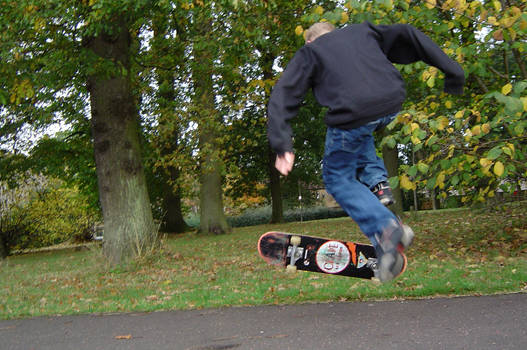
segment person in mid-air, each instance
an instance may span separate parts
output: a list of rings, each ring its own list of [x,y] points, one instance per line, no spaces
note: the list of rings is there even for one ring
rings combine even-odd
[[[386,25],[374,25],[368,22],[348,25],[339,29],[327,22],[319,22],[311,26],[304,34],[306,44],[296,52],[273,89],[268,105],[268,137],[271,147],[277,154],[275,166],[284,177],[292,170],[295,156],[293,152],[292,131],[289,122],[297,113],[307,91],[311,88],[317,101],[328,109],[325,119],[327,130],[323,163],[323,179],[327,190],[352,219],[356,222],[375,248],[378,260],[376,277],[384,283],[399,275],[405,264],[402,253],[411,243],[414,235],[412,230],[401,222],[385,205],[394,203],[384,163],[376,154],[373,132],[383,128],[393,120],[401,109],[406,95],[404,81],[393,63],[406,64],[421,61],[438,68],[444,73],[444,92],[462,95],[465,80],[464,71],[458,63],[451,59],[427,36],[412,26],[404,24]]]

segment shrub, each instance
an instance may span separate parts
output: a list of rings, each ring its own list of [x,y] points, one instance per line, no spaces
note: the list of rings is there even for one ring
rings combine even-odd
[[[50,180],[40,176],[32,176],[20,181],[17,187],[10,187],[5,183],[0,183],[0,257],[8,256],[12,249],[38,248],[68,241],[82,241],[90,238],[93,227],[98,215],[89,205],[88,201],[79,192],[76,188],[64,187],[62,182],[55,180]]]
[[[346,216],[345,212],[339,208],[317,207],[313,207],[309,208],[301,208],[291,209],[284,212],[284,222],[290,222],[305,221],[325,219]],[[271,218],[271,207],[268,206],[249,210],[238,216],[228,218],[229,224],[233,227],[238,227],[251,226],[269,223]]]

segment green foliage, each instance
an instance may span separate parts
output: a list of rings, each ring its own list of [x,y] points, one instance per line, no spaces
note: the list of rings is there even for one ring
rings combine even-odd
[[[399,147],[403,162],[399,177],[390,180],[405,189],[434,191],[445,199],[453,191],[463,194],[465,203],[484,200],[495,194],[498,188],[511,189],[526,178],[525,141],[527,98],[525,61],[527,24],[526,4],[521,1],[351,0],[342,2],[297,0],[247,1],[206,1],[172,0],[168,1],[92,0],[74,1],[32,0],[21,3],[5,2],[0,7],[0,129],[0,144],[15,151],[0,160],[0,178],[7,180],[28,169],[59,178],[88,196],[93,208],[98,206],[86,77],[93,75],[104,77],[129,75],[142,116],[147,172],[149,176],[151,198],[157,207],[166,188],[178,189],[186,197],[196,196],[196,179],[200,168],[194,158],[209,149],[198,144],[198,124],[207,113],[217,116],[211,128],[216,132],[214,156],[224,162],[220,169],[226,177],[225,193],[233,197],[270,195],[255,184],[269,184],[269,160],[265,110],[270,91],[292,55],[303,43],[302,32],[313,22],[325,20],[340,26],[367,20],[380,24],[411,23],[441,44],[446,53],[463,65],[467,75],[466,93],[462,98],[442,94],[443,75],[423,63],[399,66],[408,87],[408,100],[400,117],[392,126],[393,133],[382,142],[391,147]],[[324,112],[310,95],[293,124],[297,160],[294,171],[282,184],[286,197],[295,198],[301,181],[301,188],[319,184],[324,128],[322,118]],[[130,68],[124,69],[124,64],[93,55],[85,46],[90,38],[104,32],[111,36],[118,24],[111,20],[124,11],[132,42]],[[35,148],[25,133],[28,129],[39,133],[58,121],[69,127],[68,131],[55,137],[42,139]],[[206,77],[213,79],[213,96],[206,107],[195,96],[197,83]],[[194,52],[212,52],[212,65],[197,67]],[[200,75],[193,76],[193,68],[201,68]],[[208,19],[213,30],[203,30]],[[21,156],[20,148],[28,151],[29,157]]]
[[[79,193],[76,189],[67,188],[59,186],[52,186],[42,193],[24,208],[27,212],[26,220],[27,229],[32,235],[21,237],[19,248],[28,248],[52,245],[68,241],[79,242],[90,240],[92,235],[93,228],[97,218],[96,213],[90,209],[86,200]]]
[[[442,46],[444,51],[463,66],[467,79],[464,97],[445,95],[442,91],[443,75],[438,70],[421,62],[399,67],[407,83],[408,97],[403,112],[390,127],[392,134],[384,138],[382,143],[392,148],[399,144],[399,149],[406,153],[399,177],[390,179],[393,185],[399,185],[406,190],[433,190],[442,198],[447,198],[454,191],[463,195],[462,202],[481,202],[495,195],[498,188],[509,192],[527,177],[525,155],[527,150],[524,133],[527,124],[527,72],[523,56],[527,48],[527,16],[525,4],[519,1],[502,2],[498,1],[444,1],[428,0],[416,3],[404,0],[373,1],[351,0],[341,10],[341,19],[332,15],[335,11],[316,8],[313,13],[304,17],[308,23],[325,18],[334,23],[369,21],[385,24],[396,23],[409,23],[416,26]]]
[[[98,218],[97,213],[90,206],[85,197],[81,195],[77,189],[65,187],[60,181],[54,180],[49,181],[42,177],[29,177],[15,187],[9,187],[5,182],[1,183],[0,199],[2,203],[0,222],[0,234],[8,252],[15,249],[35,248],[52,245],[68,241],[76,242],[85,241],[91,239],[93,227]]]

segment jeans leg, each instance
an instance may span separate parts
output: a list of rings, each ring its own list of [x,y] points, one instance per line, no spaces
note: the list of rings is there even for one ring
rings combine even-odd
[[[369,188],[371,189],[380,182],[387,181],[388,175],[383,159],[377,156],[375,145],[375,141],[372,132],[381,130],[392,121],[393,121],[397,114],[393,114],[369,123],[359,128],[362,139],[361,150],[358,155],[357,166],[357,178]]]
[[[357,163],[357,178],[370,189],[379,183],[385,181],[387,181],[388,177],[387,171],[385,167],[383,159],[377,156],[373,136],[369,135],[364,138],[361,149],[362,151],[358,154]]]
[[[357,175],[357,163],[359,147],[357,147],[361,142],[360,138],[353,132],[346,130],[330,129],[326,141],[326,149],[323,164],[323,178],[325,183],[326,189],[334,198],[348,215],[357,223],[362,231],[370,240],[374,246],[377,246],[377,241],[373,235],[382,233],[384,229],[393,223],[393,220],[397,220],[394,214],[380,203],[376,196],[372,193],[368,187],[358,180]]]

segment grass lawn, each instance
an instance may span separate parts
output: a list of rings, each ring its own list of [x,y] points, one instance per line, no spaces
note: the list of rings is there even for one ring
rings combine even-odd
[[[275,225],[266,225],[234,229],[231,234],[220,236],[201,236],[191,233],[165,239],[161,252],[145,260],[124,267],[111,269],[106,266],[99,247],[95,245],[80,251],[71,250],[51,251],[13,256],[0,263],[0,319],[62,314],[189,309],[230,306],[338,301],[370,300],[461,295],[475,295],[527,291],[527,221],[526,208],[523,204],[496,211],[454,210],[450,211],[420,212],[416,215],[408,215],[404,220],[417,232],[414,244],[407,253],[409,264],[407,271],[395,281],[381,285],[364,280],[304,272],[292,274],[268,265],[258,255],[256,247],[259,236],[266,231],[275,230],[364,242],[365,238],[351,219],[346,218]]]

